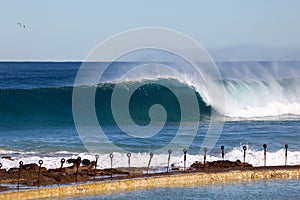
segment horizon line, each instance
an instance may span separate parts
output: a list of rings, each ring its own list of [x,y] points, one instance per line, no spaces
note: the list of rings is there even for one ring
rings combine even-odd
[[[274,62],[291,61],[300,61],[300,59],[282,59],[278,60],[272,59],[253,59],[253,60],[233,59],[225,60],[213,59],[214,62]],[[94,61],[76,60],[0,60],[0,62],[62,62],[60,63],[65,62],[113,62],[111,61],[100,61],[94,60]],[[136,61],[124,60],[120,60],[116,62],[148,62],[146,61]],[[150,61],[153,62],[159,62],[159,60],[155,61]],[[162,61],[165,62],[173,62],[171,61]]]

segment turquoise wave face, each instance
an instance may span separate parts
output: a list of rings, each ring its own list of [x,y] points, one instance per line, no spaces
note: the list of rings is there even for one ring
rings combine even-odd
[[[0,123],[2,127],[17,126],[28,127],[26,126],[61,125],[73,125],[72,106],[72,93],[73,87],[69,86],[61,87],[36,88],[26,89],[18,89],[8,88],[0,89]],[[188,118],[186,121],[209,120],[210,113],[215,110],[205,103],[200,94],[192,87],[173,79],[160,79],[155,81],[145,80],[142,83],[137,81],[118,83],[125,90],[135,90],[130,99],[129,105],[121,105],[129,108],[131,118],[137,125],[144,126],[150,123],[149,111],[151,107],[156,104],[162,105],[165,110],[167,115],[166,122],[171,123],[180,122],[180,106],[174,93],[163,85],[169,84],[178,91],[190,95],[196,95],[200,112],[200,119]],[[298,79],[286,79],[271,82],[269,81],[255,81],[223,80],[227,95],[227,106],[229,113],[234,117],[239,117],[239,111],[250,107],[257,108],[262,108],[254,114],[264,111],[271,102],[289,102],[293,107],[292,111],[296,112],[299,98]],[[111,108],[111,99],[116,83],[104,83],[97,86],[78,86],[83,92],[97,87],[95,99],[95,107],[100,125],[114,125],[115,123]],[[252,116],[250,110],[244,110],[243,114]],[[192,107],[187,112],[192,113],[196,111]],[[286,108],[284,106],[280,106],[281,110]],[[286,103],[287,109],[290,104]],[[137,84],[141,86],[136,89]],[[126,123],[126,118],[122,121]]]
[[[12,125],[16,126],[20,125],[24,126],[45,125],[68,125],[73,124],[72,107],[72,87],[57,87],[55,88],[12,89],[1,89],[0,97],[1,123],[4,126]],[[162,105],[167,114],[166,123],[173,123],[180,122],[181,116],[180,105],[175,94],[171,90],[164,86],[166,84],[172,84],[179,92],[183,91],[188,94],[192,95],[196,94],[201,115],[201,119],[205,119],[209,118],[211,108],[204,102],[199,94],[193,88],[172,79],[163,79],[155,82],[145,81],[133,94],[130,99],[129,104],[123,106],[128,106],[131,118],[137,125],[144,126],[150,123],[149,111],[151,107],[156,104]],[[98,119],[100,124],[110,125],[114,125],[115,123],[111,108],[111,99],[113,91],[116,85],[115,83],[107,83],[96,86],[78,86],[83,91],[96,88],[95,106]],[[127,82],[120,84],[127,90],[135,87],[136,82]],[[199,119],[190,118],[188,121],[194,121]],[[192,107],[188,112],[195,112]],[[123,119],[124,123],[126,123],[126,119]]]
[[[35,125],[47,125],[51,124],[58,125],[73,124],[72,111],[72,86],[81,63],[77,62],[72,63],[64,62],[59,63],[45,62],[0,62],[0,114],[2,126]],[[299,87],[300,81],[299,76],[300,72],[299,61],[287,62],[222,62],[216,63],[224,80],[218,80],[223,82],[225,86],[226,100],[226,116],[238,120],[251,120],[255,118],[269,119],[269,117],[276,119],[284,117],[299,119],[300,113],[300,91]],[[168,82],[177,88],[197,95],[202,120],[203,119],[209,119],[209,114],[211,110],[218,109],[217,101],[214,108],[206,105],[210,103],[202,100],[208,101],[209,93],[203,90],[202,85],[191,77],[187,77],[186,80],[180,80],[164,79],[156,82],[158,85],[164,82]],[[106,74],[104,82],[108,83],[99,85],[97,91],[97,102],[104,98],[103,104],[110,106],[110,99],[111,91],[115,86],[114,80],[138,63],[117,62]],[[136,123],[141,125],[149,123],[148,109],[151,99],[149,94],[148,98],[137,92],[130,104],[132,112],[131,116]],[[149,93],[153,89],[154,98],[164,104],[174,108],[174,110],[168,108],[169,113],[168,118],[169,121],[177,121],[179,113],[175,112],[177,109],[174,101],[169,100],[170,94],[165,94],[161,91],[165,99],[158,99],[155,95],[157,91],[154,86],[148,85],[141,89],[147,88]],[[104,115],[101,119],[103,123],[110,124],[113,122],[108,114],[106,110],[100,109],[102,106],[97,103],[96,110],[103,110]],[[129,88],[139,83],[136,79],[151,78],[155,79],[155,77],[145,77],[136,77],[123,84]],[[104,63],[89,63],[97,66]],[[144,84],[149,84],[151,81],[143,81]],[[142,109],[137,108],[138,104]],[[139,112],[142,110],[147,112]],[[192,121],[196,119],[188,119]]]
[[[1,114],[0,112],[1,122],[2,126],[21,126],[25,127],[30,126],[39,126],[55,124],[64,124],[72,122],[72,114],[71,110],[72,102],[72,87],[63,87],[61,88],[47,88],[25,89],[1,89],[0,98],[0,106]]]

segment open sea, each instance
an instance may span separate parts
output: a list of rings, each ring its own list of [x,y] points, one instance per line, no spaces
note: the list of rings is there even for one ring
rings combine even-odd
[[[18,167],[19,160],[25,163],[37,163],[41,158],[44,162],[43,166],[49,168],[60,167],[60,158],[75,158],[79,157],[94,160],[95,154],[99,154],[98,168],[110,168],[109,154],[114,153],[113,167],[128,167],[126,152],[131,152],[131,167],[144,167],[148,165],[150,151],[154,152],[150,167],[155,171],[166,171],[168,152],[162,148],[171,143],[172,152],[169,165],[183,167],[183,149],[188,147],[187,166],[198,160],[203,160],[203,142],[210,125],[212,113],[226,119],[219,135],[214,135],[216,144],[210,148],[207,157],[208,161],[221,159],[221,145],[225,146],[225,159],[234,161],[238,159],[243,160],[243,146],[247,146],[246,161],[255,166],[264,165],[263,144],[268,144],[266,165],[285,165],[285,144],[288,144],[287,165],[300,165],[300,61],[280,61],[268,62],[216,62],[222,78],[214,84],[224,84],[226,99],[225,104],[226,112],[219,112],[217,104],[212,105],[209,100],[209,93],[199,81],[188,73],[180,78],[156,71],[159,76],[152,77],[146,74],[140,74],[120,80],[121,75],[141,63],[117,62],[105,71],[105,76],[101,78],[97,84],[75,84],[77,75],[82,63],[78,62],[0,62],[0,162],[4,168]],[[129,199],[172,198],[172,195],[186,199],[233,199],[237,198],[290,199],[299,198],[299,189],[300,185],[298,180],[272,180],[222,185],[212,185],[200,187],[163,188],[93,197],[88,198]],[[190,114],[182,121],[181,103],[167,86],[174,88],[189,100],[189,95],[195,95],[200,112],[187,108]],[[96,91],[93,99],[96,124],[87,116],[89,107],[84,104],[74,105],[74,89],[80,92],[88,99],[89,91]],[[125,98],[117,100],[130,110],[123,113],[122,104],[111,110],[112,97],[116,88],[120,91],[128,91],[132,93],[127,106]],[[83,112],[83,120],[79,128],[74,119],[75,108]],[[132,127],[132,122],[141,129],[141,135],[126,134]],[[94,71],[102,67],[106,63],[88,63]],[[158,134],[143,137],[143,127]],[[163,118],[155,115],[155,111],[160,110],[163,106]],[[4,156],[10,156],[11,160],[3,159]],[[119,112],[118,119],[115,118],[115,112]],[[177,138],[175,134],[182,132]],[[86,136],[83,132],[90,132]]]

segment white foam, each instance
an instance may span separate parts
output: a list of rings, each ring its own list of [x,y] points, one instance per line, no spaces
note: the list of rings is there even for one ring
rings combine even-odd
[[[276,116],[286,116],[291,115],[300,117],[300,91],[298,86],[300,83],[300,79],[290,79],[289,81],[271,80],[266,81],[258,80],[236,80],[226,81],[226,116],[237,118],[258,118]]]
[[[10,154],[19,153],[16,151],[10,150],[0,149],[0,155],[3,154]]]
[[[271,166],[284,165],[285,163],[285,149],[280,149],[280,150],[273,152],[267,152],[266,157],[266,164],[267,166]],[[263,150],[259,151],[248,149],[246,155],[246,162],[248,162],[254,166],[263,166],[264,164],[264,152]],[[289,151],[288,154],[287,165],[299,165],[300,163],[300,152],[296,151]],[[242,148],[235,148],[225,156],[233,160],[239,159],[242,160],[241,156],[239,155],[243,155],[243,151]]]
[[[10,157],[14,160],[9,160],[0,158],[0,163],[2,163],[2,168],[8,169],[11,168],[18,167],[21,160],[24,164],[35,163],[42,159],[44,163],[43,162],[43,167],[46,167],[47,169],[60,168],[60,161],[63,156],[66,160],[70,158],[75,158],[75,159],[79,156],[83,159],[95,160],[95,154],[85,153],[76,154],[72,153],[64,154],[60,155],[59,152],[56,156],[52,155],[38,156],[38,154],[25,154],[25,153],[20,156],[14,156]],[[267,152],[267,158],[266,162],[267,166],[276,166],[285,164],[285,149],[281,149],[274,152]],[[246,155],[246,161],[254,166],[264,166],[264,160],[263,151],[259,151],[253,150],[248,147]],[[150,158],[149,153],[132,153],[131,160],[131,167],[147,167]],[[167,164],[168,154],[160,154],[158,155],[154,155],[151,161],[151,167],[162,168],[166,168]],[[128,167],[128,156],[124,153],[113,153],[114,156],[113,161],[113,167]],[[225,159],[233,161],[239,160],[243,161],[243,152],[242,147],[237,147],[230,151],[225,154]],[[289,151],[288,156],[287,165],[296,165],[300,164],[300,151]],[[108,154],[99,154],[98,168],[110,168],[111,164],[111,161]],[[171,155],[170,161],[170,165],[176,166],[182,168],[184,167],[183,155]],[[199,161],[203,162],[203,155],[191,155],[187,154],[187,158],[186,165],[187,167],[194,163],[195,161]],[[217,156],[207,155],[207,161],[212,161],[221,160],[221,155]],[[71,164],[64,163],[64,166],[71,166]]]

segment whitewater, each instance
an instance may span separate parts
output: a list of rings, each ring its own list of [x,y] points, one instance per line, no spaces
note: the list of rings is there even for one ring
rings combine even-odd
[[[61,164],[60,160],[63,158],[67,160],[72,158],[75,159],[79,156],[83,159],[95,160],[95,154],[85,153],[56,152],[51,154],[51,156],[47,155],[42,155],[38,152],[29,152],[29,153],[0,150],[0,154],[5,155],[17,155],[10,158],[13,160],[1,159],[2,169],[18,168],[20,161],[27,163],[37,163],[41,158],[44,162],[43,167],[50,169],[60,168]],[[285,149],[283,148],[277,151],[268,153],[267,158],[267,166],[281,166],[285,165]],[[147,167],[150,158],[149,153],[135,153],[131,154],[130,167],[139,167],[143,168]],[[151,161],[151,167],[154,171],[165,172],[167,169],[167,164],[168,154],[158,154],[160,155],[155,155]],[[246,161],[250,163],[254,166],[264,166],[263,150],[259,151],[249,149],[246,155]],[[114,154],[113,167],[128,167],[128,158],[126,153],[115,152]],[[239,160],[243,161],[243,152],[242,147],[237,147],[224,155],[226,160],[234,161]],[[180,171],[184,169],[184,155],[171,155],[170,160],[170,166],[175,167],[179,167]],[[100,158],[98,161],[97,168],[110,168],[111,164],[111,161],[109,157],[110,154],[97,154]],[[299,164],[300,158],[299,150],[293,152],[289,152],[289,157],[287,165],[295,165]],[[197,161],[203,161],[203,154],[193,155],[187,154],[186,166],[189,166]],[[211,161],[222,160],[221,154],[219,155],[208,155],[206,158],[207,161]],[[64,166],[73,166],[69,163],[65,163]]]

